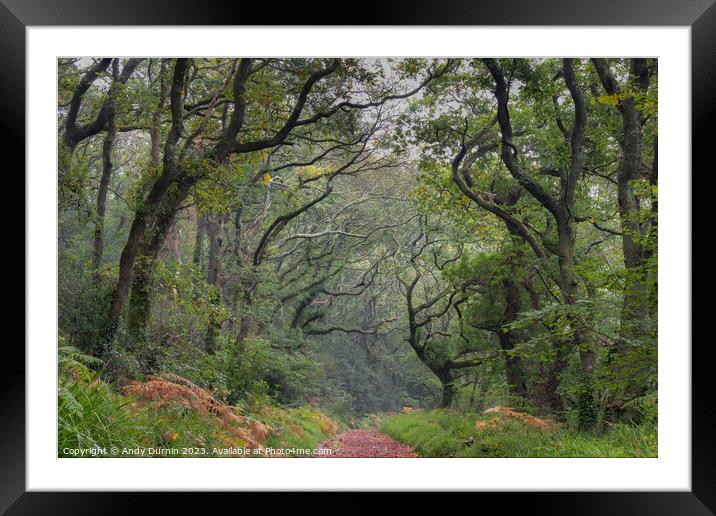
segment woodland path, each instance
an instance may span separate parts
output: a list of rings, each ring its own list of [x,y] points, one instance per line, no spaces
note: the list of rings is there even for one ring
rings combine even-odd
[[[401,443],[387,435],[376,430],[367,430],[355,429],[343,432],[319,444],[319,448],[334,450],[332,454],[320,454],[316,457],[327,458],[413,458],[418,456],[411,447]]]

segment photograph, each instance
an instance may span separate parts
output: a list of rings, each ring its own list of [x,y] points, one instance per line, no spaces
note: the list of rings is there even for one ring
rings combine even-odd
[[[153,57],[56,56],[57,234],[57,343],[45,343],[57,361],[57,458],[475,458],[658,458],[658,193],[659,56],[556,57]]]

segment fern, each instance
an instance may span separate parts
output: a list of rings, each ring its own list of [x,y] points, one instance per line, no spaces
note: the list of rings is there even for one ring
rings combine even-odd
[[[78,366],[86,367],[100,366],[104,362],[100,359],[83,353],[75,347],[67,345],[62,345],[58,347],[58,363],[61,367],[70,366],[68,367]],[[64,339],[61,337],[59,342],[63,342]]]
[[[71,455],[63,450],[135,446],[141,437],[141,430],[135,421],[133,416],[125,407],[126,401],[112,393],[107,385],[99,380],[98,374],[89,368],[103,365],[102,360],[83,353],[75,347],[64,344],[64,340],[61,336],[58,351],[58,367],[59,371],[58,394],[58,451],[60,456]]]

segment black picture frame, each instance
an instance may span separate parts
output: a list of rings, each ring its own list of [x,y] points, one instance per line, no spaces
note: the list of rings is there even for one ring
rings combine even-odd
[[[699,291],[708,293],[714,285],[713,275],[704,273],[715,265],[716,257],[709,255],[710,223],[707,179],[714,182],[709,129],[716,114],[716,0],[599,0],[531,0],[460,0],[438,3],[423,0],[380,2],[369,0],[356,4],[354,14],[339,16],[334,5],[323,8],[303,3],[288,3],[272,11],[268,19],[265,3],[240,1],[138,0],[0,0],[0,123],[4,151],[20,156],[25,136],[25,27],[45,25],[230,25],[303,23],[313,25],[542,25],[563,26],[610,25],[633,26],[691,26],[692,48],[692,169],[698,173],[698,189],[692,188],[692,277],[698,277]],[[509,493],[510,503],[529,504],[531,512],[557,514],[713,514],[716,509],[716,465],[714,411],[711,399],[713,367],[708,358],[711,338],[692,339],[692,492]],[[15,341],[7,340],[3,351],[0,398],[0,512],[11,514],[124,514],[146,505],[145,493],[27,493],[25,487],[25,353]],[[692,297],[692,319],[695,327],[708,325],[710,305]],[[186,503],[183,495],[163,495],[164,514]],[[3,167],[19,180],[24,164],[24,155],[15,167]],[[24,226],[15,222],[15,246],[24,241]],[[12,265],[3,252],[3,267],[24,268],[24,261]],[[353,511],[360,512],[362,503],[350,504]],[[14,192],[25,191],[23,180]],[[689,343],[669,343],[685,347]],[[481,497],[501,495],[481,493]]]

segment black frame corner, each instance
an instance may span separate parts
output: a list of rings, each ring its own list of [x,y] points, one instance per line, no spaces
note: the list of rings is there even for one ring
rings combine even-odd
[[[699,189],[692,188],[692,277],[699,277],[698,293],[708,294],[716,285],[707,268],[716,266],[716,258],[709,253],[711,222],[709,192],[715,191],[704,183],[713,180],[713,160],[708,154],[711,141],[710,127],[716,117],[716,0],[681,2],[677,0],[588,1],[550,0],[541,1],[503,0],[499,2],[457,0],[439,7],[425,0],[395,0],[381,5],[375,0],[367,0],[353,17],[328,19],[333,10],[323,9],[323,19],[307,15],[304,3],[288,4],[272,14],[272,23],[281,25],[300,21],[307,24],[430,25],[578,25],[691,26],[692,45],[692,169],[698,173]],[[0,48],[2,52],[0,82],[0,120],[6,149],[22,149],[25,136],[25,27],[39,25],[227,25],[266,24],[264,4],[216,0],[210,4],[187,0],[125,0],[120,7],[110,0],[0,0]],[[511,493],[511,500],[530,507],[530,512],[553,514],[716,514],[716,456],[714,414],[709,393],[713,392],[711,364],[707,356],[711,344],[704,331],[701,339],[692,338],[692,492],[594,493]],[[4,360],[0,391],[0,513],[15,514],[80,514],[123,513],[145,506],[145,493],[27,493],[25,489],[25,352],[8,339],[5,353],[13,354]],[[692,320],[695,327],[704,327],[712,309],[705,295],[701,303],[692,291]],[[166,512],[185,503],[185,493],[160,494]],[[22,226],[15,224],[18,235],[12,242],[25,241],[24,219]],[[24,180],[20,180],[19,191],[24,191]],[[18,167],[25,165],[22,155]]]

